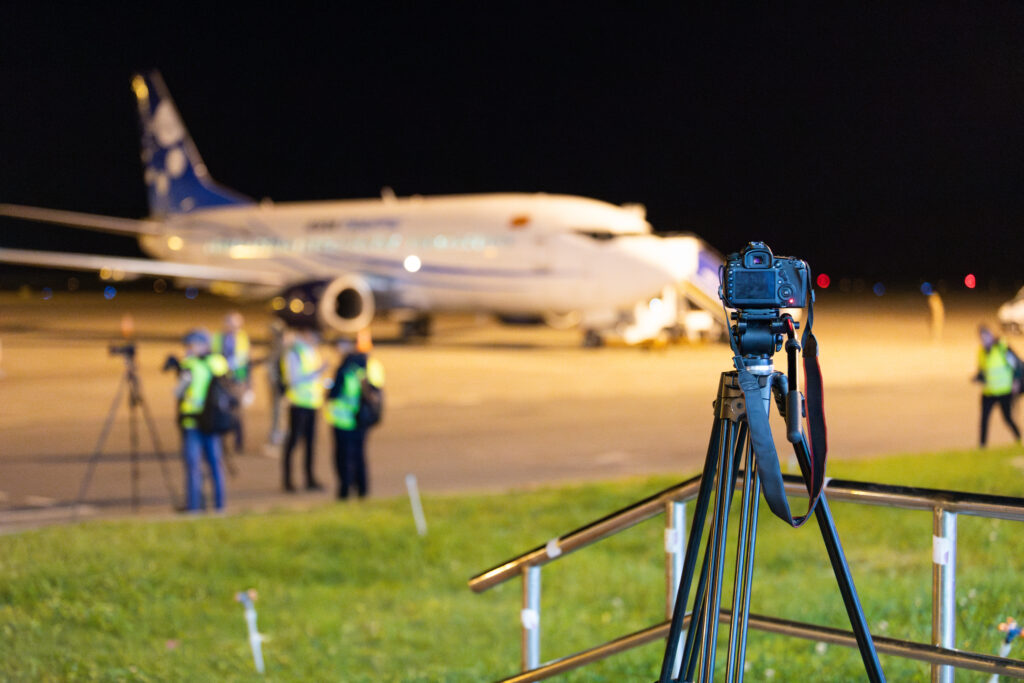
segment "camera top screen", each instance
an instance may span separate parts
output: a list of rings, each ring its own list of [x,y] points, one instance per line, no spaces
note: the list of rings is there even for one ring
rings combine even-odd
[[[775,283],[776,273],[772,270],[737,270],[735,274],[735,284],[737,292],[742,292],[743,299],[754,300],[772,300],[775,296]]]

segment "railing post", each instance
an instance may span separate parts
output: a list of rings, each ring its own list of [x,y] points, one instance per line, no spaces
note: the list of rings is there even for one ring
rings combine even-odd
[[[957,514],[935,506],[933,510],[933,574],[932,597],[932,644],[951,649],[955,648],[955,587],[957,532]],[[954,679],[954,666],[931,664],[931,680],[935,683],[951,683]]]
[[[541,581],[541,567],[529,565],[524,568],[523,575],[523,595],[521,616],[522,630],[522,670],[527,671],[540,666],[540,603]]]
[[[686,544],[686,503],[677,501],[668,501],[666,505],[665,549],[666,555],[666,617],[668,621],[672,619],[683,566]],[[682,651],[685,640],[680,638],[680,646],[677,652],[673,677],[677,677],[681,660]],[[688,596],[683,596],[684,602]]]

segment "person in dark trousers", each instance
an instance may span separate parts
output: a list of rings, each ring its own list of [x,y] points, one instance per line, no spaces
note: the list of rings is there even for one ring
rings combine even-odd
[[[988,425],[990,414],[994,406],[998,404],[1007,425],[1013,433],[1017,441],[1021,441],[1021,435],[1011,413],[1014,398],[1019,394],[1021,387],[1022,365],[1020,360],[1009,347],[1005,339],[996,337],[986,326],[980,325],[979,330],[981,345],[978,356],[978,372],[974,380],[983,383],[981,403],[980,446],[985,447],[987,440]]]
[[[324,405],[324,386],[321,379],[326,367],[317,349],[319,339],[315,329],[304,329],[296,332],[294,340],[282,358],[282,375],[286,389],[285,395],[289,403],[289,430],[283,452],[283,489],[287,492],[295,492],[291,472],[292,453],[300,438],[305,444],[305,481],[307,490],[323,490],[314,475],[314,454],[317,410]]]
[[[190,512],[197,512],[204,507],[202,496],[202,477],[200,469],[200,459],[205,459],[213,485],[214,506],[218,511],[223,510],[225,504],[224,485],[221,456],[221,441],[219,435],[202,431],[199,421],[213,378],[226,375],[229,369],[227,361],[222,355],[210,352],[210,337],[204,330],[194,329],[183,338],[186,354],[179,366],[179,380],[175,392],[178,402],[178,418],[182,432],[183,460],[185,465],[186,509]]]
[[[233,392],[236,396],[239,404],[236,416],[236,425],[233,431],[233,448],[235,453],[243,453],[244,444],[242,412],[252,401],[251,376],[251,343],[248,335],[244,328],[244,318],[240,312],[232,311],[225,317],[223,330],[211,337],[212,352],[223,355],[229,366],[228,376],[232,384]],[[225,438],[225,450],[227,438]]]
[[[377,359],[367,356],[373,345],[367,330],[359,334],[355,351],[350,341],[342,340],[337,344],[342,357],[333,385],[328,395],[327,417],[333,428],[335,451],[335,464],[338,480],[337,499],[347,499],[352,487],[361,499],[368,494],[368,482],[365,455],[366,432],[380,417],[379,397],[384,381],[383,367]],[[378,398],[375,406],[368,405],[364,393],[375,392]]]

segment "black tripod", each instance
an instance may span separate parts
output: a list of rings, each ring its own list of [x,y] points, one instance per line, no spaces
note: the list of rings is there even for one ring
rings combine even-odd
[[[748,405],[736,371],[723,372],[714,409],[716,414],[697,500],[659,681],[712,681],[714,674],[726,549],[729,510],[738,477],[742,471],[743,485],[726,672],[726,681],[742,681],[743,677],[761,480],[751,439],[748,411],[769,411],[773,390],[782,412],[786,410],[789,382],[783,373],[773,371],[770,358],[746,358],[746,368],[758,381],[761,405]],[[825,496],[822,491],[814,511],[856,638],[869,680],[882,682],[884,678]],[[687,601],[696,565],[698,551],[713,496],[715,504],[684,647],[680,658],[679,647]],[[790,402],[789,434],[806,481],[811,482],[809,448],[798,424],[799,406]],[[699,679],[693,678],[699,665]]]
[[[73,518],[77,519],[78,510],[87,493],[95,467],[101,458],[104,445],[113,425],[121,399],[127,387],[128,391],[129,425],[129,456],[131,467],[131,505],[133,511],[137,511],[139,506],[139,486],[140,474],[138,452],[138,414],[140,409],[144,417],[147,429],[160,465],[164,481],[173,506],[178,508],[178,496],[172,485],[154,421],[142,392],[135,359],[136,351],[134,343],[128,343],[121,346],[110,346],[111,355],[120,355],[124,358],[125,369],[110,408],[95,449],[91,456],[81,482],[78,496],[73,509]]]

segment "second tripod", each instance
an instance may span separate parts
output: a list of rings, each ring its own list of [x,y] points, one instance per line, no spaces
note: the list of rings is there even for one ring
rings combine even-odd
[[[714,677],[723,587],[729,513],[739,475],[743,481],[725,680],[739,682],[743,679],[761,483],[751,439],[748,411],[769,411],[772,393],[782,397],[786,395],[787,376],[773,370],[770,361],[762,359],[757,365],[748,365],[748,370],[758,379],[761,405],[748,405],[736,371],[722,373],[715,405],[715,418],[696,504],[661,672],[660,683],[682,680],[708,682]],[[857,642],[870,681],[885,681],[825,496],[822,491],[814,511]],[[712,498],[715,503],[696,589],[690,623],[681,653],[682,625]],[[794,442],[799,463],[807,481],[811,481],[809,450],[803,434]]]
[[[139,484],[140,476],[138,422],[138,413],[141,411],[160,466],[164,482],[173,506],[178,508],[178,497],[172,485],[156,427],[142,391],[136,364],[136,346],[130,342],[123,345],[110,347],[110,354],[123,356],[125,366],[123,374],[94,451],[89,460],[81,482],[78,496],[73,508],[73,517],[77,519],[77,513],[88,491],[95,467],[101,458],[103,449],[114,422],[122,397],[127,389],[128,394],[129,426],[129,459],[131,471],[131,509],[137,511],[140,503]]]

